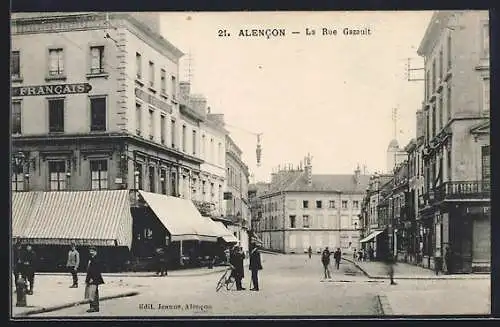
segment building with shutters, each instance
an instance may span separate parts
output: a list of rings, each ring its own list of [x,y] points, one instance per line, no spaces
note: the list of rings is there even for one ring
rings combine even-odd
[[[444,11],[434,13],[417,52],[425,61],[425,88],[423,108],[425,130],[423,144],[423,166],[425,186],[419,202],[419,232],[425,243],[429,244],[421,264],[426,267],[435,268],[435,258],[443,258],[448,247],[452,255],[451,267],[443,267],[452,272],[465,272],[489,270],[491,253],[490,236],[490,150],[489,131],[490,127],[489,76],[489,19],[487,11]]]
[[[39,246],[65,246],[74,241],[80,246],[93,245],[107,248],[128,248],[120,258],[129,261],[129,256],[149,258],[157,247],[171,245],[177,262],[194,264],[199,257],[209,255],[200,245],[218,242],[213,230],[200,220],[191,200],[201,199],[221,206],[225,174],[224,157],[225,132],[216,119],[212,119],[206,111],[206,102],[181,98],[181,86],[179,82],[179,60],[184,53],[160,35],[160,13],[108,13],[83,12],[79,13],[13,13],[11,23],[12,43],[11,66],[12,94],[12,191],[28,195],[13,197],[13,213],[14,237]],[[84,233],[74,229],[81,225],[72,222],[87,220],[92,210],[98,210],[105,223],[90,219]],[[205,134],[208,143],[206,152],[202,140]],[[78,209],[82,201],[87,201],[85,210]],[[49,215],[37,218],[42,209]],[[115,226],[107,231],[102,231],[103,226]],[[38,224],[39,219],[45,221],[46,228]],[[53,247],[43,253],[57,252]]]
[[[296,169],[291,167],[280,170],[273,174],[269,191],[261,195],[262,203],[262,218],[260,218],[258,234],[266,248],[287,253],[302,253],[307,251],[310,245],[314,252],[319,252],[326,246],[332,249],[339,247],[343,251],[350,251],[360,248],[360,228],[359,217],[361,213],[361,205],[370,177],[361,173],[358,167],[352,175],[318,175],[312,174],[311,156],[305,158],[304,170],[300,167]]]

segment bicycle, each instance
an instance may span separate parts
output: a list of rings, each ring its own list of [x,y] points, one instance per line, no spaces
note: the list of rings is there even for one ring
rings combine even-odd
[[[228,291],[233,287],[235,283],[235,279],[232,276],[232,272],[235,266],[229,265],[228,269],[226,269],[224,273],[218,281],[216,287],[216,292],[218,292],[224,285]]]

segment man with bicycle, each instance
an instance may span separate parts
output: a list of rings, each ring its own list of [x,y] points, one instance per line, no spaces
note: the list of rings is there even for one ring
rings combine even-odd
[[[243,264],[245,256],[243,252],[242,247],[238,246],[236,246],[231,254],[230,259],[230,263],[232,266],[232,271],[231,276],[235,279],[237,290],[244,290],[246,289],[242,287],[242,280],[244,276],[244,269]]]

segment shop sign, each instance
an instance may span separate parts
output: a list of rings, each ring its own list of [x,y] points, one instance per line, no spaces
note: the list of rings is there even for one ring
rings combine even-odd
[[[490,210],[490,207],[488,206],[483,206],[479,207],[467,207],[466,210],[466,214],[489,214]]]
[[[12,87],[12,97],[29,96],[40,96],[61,95],[74,94],[87,93],[92,90],[92,86],[87,83],[78,83],[74,84],[59,84],[37,85],[16,87]]]
[[[135,93],[136,97],[146,102],[155,107],[163,110],[169,113],[173,113],[172,107],[171,105],[163,101],[158,99],[154,96],[150,94],[149,94],[142,90],[138,88],[135,88]]]

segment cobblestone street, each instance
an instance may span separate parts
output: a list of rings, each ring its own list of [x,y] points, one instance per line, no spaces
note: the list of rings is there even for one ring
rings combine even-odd
[[[234,290],[215,292],[215,285],[221,273],[202,276],[174,277],[122,277],[123,281],[134,287],[141,293],[137,296],[111,300],[101,302],[101,309],[99,313],[86,314],[87,306],[81,306],[35,315],[40,317],[76,316],[203,316],[258,315],[262,316],[283,315],[383,315],[378,297],[380,295],[386,307],[386,314],[436,314],[485,313],[489,312],[489,289],[490,281],[485,279],[463,280],[398,280],[398,285],[390,286],[386,280],[366,278],[352,263],[343,260],[339,270],[332,269],[332,281],[322,281],[322,269],[319,256],[315,255],[311,260],[303,255],[263,255],[263,263],[264,269],[261,273],[261,292],[248,292],[249,271],[245,271],[244,287],[248,290],[239,292]],[[455,301],[453,306],[447,305],[445,299],[449,296],[463,296],[464,291],[474,297],[474,302],[465,301],[463,305]],[[140,309],[140,304],[152,304],[153,309]],[[465,307],[469,308],[466,312],[460,311]],[[158,309],[159,305],[164,305],[164,309]],[[120,277],[108,277],[108,280]]]

